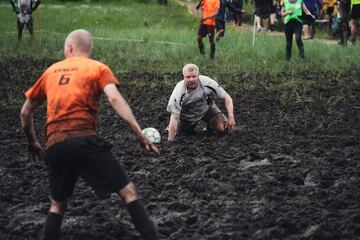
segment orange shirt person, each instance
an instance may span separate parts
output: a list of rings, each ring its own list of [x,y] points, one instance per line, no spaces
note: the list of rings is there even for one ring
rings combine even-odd
[[[205,47],[203,42],[203,38],[207,36],[208,36],[210,44],[210,58],[214,60],[215,52],[216,48],[214,39],[216,19],[215,18],[218,13],[220,6],[220,0],[201,0],[196,7],[197,9],[201,7],[202,5],[203,9],[201,20],[201,23],[198,32],[198,37],[197,39],[199,51],[201,55],[205,55]]]
[[[120,83],[108,66],[98,61],[89,58],[92,47],[92,36],[85,30],[79,29],[70,33],[66,38],[64,48],[65,59],[56,63],[49,67],[32,87],[25,93],[26,99],[20,114],[22,126],[28,141],[28,149],[33,160],[37,158],[45,160],[49,173],[50,194],[52,201],[41,238],[43,240],[57,240],[60,236],[60,228],[67,200],[72,194],[75,184],[80,176],[101,196],[108,196],[112,193],[117,193],[125,203],[133,223],[144,239],[158,239],[157,229],[138,197],[135,187],[128,179],[119,162],[111,152],[111,145],[105,141],[96,134],[96,118],[100,96],[103,92],[114,109],[134,133],[140,142],[147,151],[159,154],[159,149],[144,136],[139,125],[126,101],[115,86]],[[43,150],[38,140],[34,129],[33,116],[34,109],[46,101],[47,103],[47,121],[45,129],[46,151]]]

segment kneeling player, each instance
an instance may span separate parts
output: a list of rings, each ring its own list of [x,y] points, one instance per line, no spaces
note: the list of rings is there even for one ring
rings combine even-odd
[[[224,133],[227,128],[230,133],[234,131],[235,125],[235,120],[233,110],[233,102],[231,97],[226,92],[217,82],[210,78],[199,74],[199,68],[194,64],[188,64],[184,66],[183,71],[184,80],[180,81],[175,87],[170,98],[167,108],[171,115],[169,124],[168,141],[173,141],[177,133],[181,133],[190,134],[194,132],[194,129],[200,120],[204,121],[208,124],[208,128],[212,129],[219,133]],[[222,113],[213,101],[214,98],[219,98],[223,100],[228,114],[227,118]]]

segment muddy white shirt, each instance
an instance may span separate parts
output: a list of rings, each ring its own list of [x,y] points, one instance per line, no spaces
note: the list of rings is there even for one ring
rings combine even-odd
[[[32,7],[34,1],[35,2],[37,1],[29,0],[18,0],[13,2],[17,2],[17,7],[19,8],[20,12],[18,15],[19,22],[22,23],[27,23],[29,21],[30,17],[30,16],[29,12]]]
[[[199,75],[199,83],[196,89],[188,93],[184,80],[180,81],[175,87],[173,91],[167,106],[167,111],[173,114],[179,114],[181,119],[192,122],[193,121],[199,121],[206,113],[209,108],[209,105],[213,103],[212,100],[217,98],[224,99],[227,93],[216,81],[206,76]]]

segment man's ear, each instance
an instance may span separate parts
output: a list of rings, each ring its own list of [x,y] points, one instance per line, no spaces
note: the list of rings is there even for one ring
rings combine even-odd
[[[65,48],[64,53],[65,57],[71,57],[73,53],[74,50],[73,45],[69,44],[65,46]]]

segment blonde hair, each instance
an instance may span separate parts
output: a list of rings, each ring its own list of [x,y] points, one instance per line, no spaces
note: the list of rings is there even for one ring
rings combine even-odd
[[[185,74],[186,72],[190,72],[197,71],[195,72],[199,73],[199,69],[198,66],[192,63],[188,63],[190,64],[186,64],[183,68],[183,74]]]

